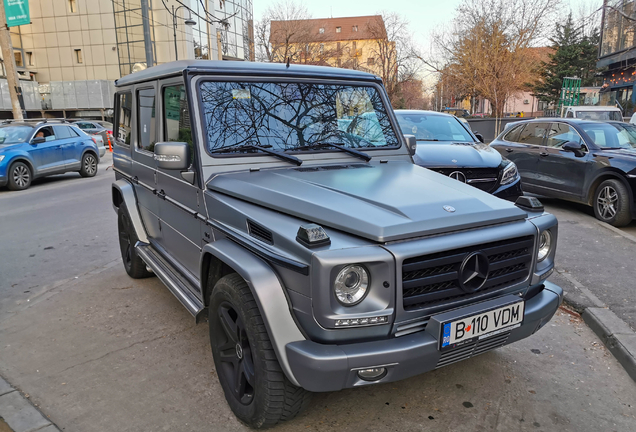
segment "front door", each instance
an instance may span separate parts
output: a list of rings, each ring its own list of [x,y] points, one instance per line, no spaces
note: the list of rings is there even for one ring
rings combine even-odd
[[[36,137],[45,139],[45,142],[30,144],[29,152],[35,161],[36,175],[45,175],[63,172],[65,168],[64,158],[61,141],[55,135],[53,127],[49,126],[44,126],[37,130],[31,141]]]
[[[161,125],[162,141],[185,142],[189,144],[191,151],[190,168],[186,173],[195,173],[194,185],[185,179],[181,171],[157,169],[157,189],[162,197],[165,193],[166,200],[159,200],[159,207],[163,244],[168,253],[189,273],[190,279],[194,281],[198,280],[202,242],[201,232],[203,223],[192,215],[205,211],[201,194],[198,184],[200,171],[197,167],[195,154],[197,150],[193,145],[190,119],[185,90],[181,79],[165,81],[161,84],[160,93]],[[176,200],[181,206],[175,205],[171,200]]]
[[[587,150],[583,156],[577,156],[572,152],[561,150],[564,144],[571,141],[584,145],[584,142],[576,130],[566,123],[556,122],[550,125],[546,141],[539,154],[539,161],[537,167],[538,186],[552,191],[556,193],[562,193],[566,195],[572,195],[578,198],[583,195],[586,174],[593,164],[593,157]]]

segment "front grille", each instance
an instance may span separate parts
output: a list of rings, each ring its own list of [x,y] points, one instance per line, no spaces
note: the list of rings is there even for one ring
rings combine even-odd
[[[452,173],[458,171],[464,174],[466,178],[466,183],[479,189],[489,192],[495,189],[498,183],[499,168],[439,168],[434,170],[439,173],[448,176]]]
[[[444,303],[453,300],[465,298],[495,291],[525,280],[529,275],[532,259],[534,236],[526,236],[427,255],[406,259],[403,263],[402,272],[403,304],[405,311]],[[468,293],[461,289],[458,280],[458,272],[461,264],[468,254],[481,250],[488,257],[489,265],[488,277],[484,285],[477,291]]]
[[[510,331],[508,331],[480,340],[464,345],[459,348],[445,352],[440,357],[436,366],[437,369],[475,356],[505,345],[510,334]]]

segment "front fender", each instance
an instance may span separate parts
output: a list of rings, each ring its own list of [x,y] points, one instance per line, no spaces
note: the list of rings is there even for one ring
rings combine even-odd
[[[112,203],[115,211],[117,213],[122,202],[125,203],[127,209],[138,239],[144,243],[149,243],[143,223],[138,210],[136,197],[133,185],[125,179],[119,179],[112,184]]]
[[[286,349],[288,343],[306,340],[294,320],[282,283],[272,268],[264,261],[240,246],[228,239],[221,239],[203,246],[202,260],[209,253],[229,266],[245,280],[250,288],[261,313],[271,341],[282,369],[289,380],[296,386],[301,386],[294,376],[289,364]]]

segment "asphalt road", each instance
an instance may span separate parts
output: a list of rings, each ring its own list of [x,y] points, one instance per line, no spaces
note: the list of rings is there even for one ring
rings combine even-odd
[[[115,216],[110,205],[111,170],[105,171],[107,159],[94,179],[84,179],[73,173],[47,179],[20,193],[0,191],[0,374],[30,397],[64,431],[128,431],[151,430],[198,431],[239,431],[247,429],[233,417],[223,398],[211,358],[206,324],[195,325],[190,315],[157,279],[131,280],[124,272],[118,254]],[[636,385],[597,338],[577,317],[562,312],[548,325],[528,339],[469,360],[402,382],[318,395],[304,414],[275,430],[472,431],[636,431]],[[592,293],[633,324],[634,270],[630,263],[635,243],[600,225],[582,208],[546,199],[547,208],[557,214],[560,222],[559,250],[554,281],[588,301],[586,292]]]

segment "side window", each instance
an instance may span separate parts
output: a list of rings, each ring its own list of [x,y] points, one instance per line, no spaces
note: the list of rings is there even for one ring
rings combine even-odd
[[[67,126],[57,126],[53,127],[56,138],[57,139],[64,139],[71,138],[71,135],[69,131]]]
[[[577,143],[582,144],[582,140],[576,131],[570,126],[564,123],[552,123],[549,130],[546,146],[551,147],[559,148],[568,142],[572,141]]]
[[[517,142],[519,137],[520,132],[523,127],[523,125],[519,125],[519,126],[514,127],[505,135],[504,136],[504,140],[511,142]]]
[[[137,106],[138,112],[137,125],[139,142],[138,140],[138,148],[151,152],[154,152],[154,146],[156,142],[156,124],[155,101],[156,94],[154,89],[144,89],[137,92]]]
[[[83,130],[92,128],[92,125],[90,123],[80,122],[78,123],[76,123],[79,128]]]
[[[115,130],[113,131],[115,139],[115,143],[120,146],[124,145],[129,146],[131,138],[131,127],[132,105],[132,96],[131,92],[123,92],[121,93],[117,93],[115,97],[115,105],[116,109],[114,123]]]
[[[57,140],[52,127],[43,127],[38,130],[34,136],[35,137],[44,137],[46,142]]]
[[[169,141],[186,142],[190,147],[191,159],[194,153],[189,112],[187,102],[185,89],[185,85],[175,85],[169,86],[163,88],[163,108],[164,140]]]
[[[573,113],[572,111],[568,111],[566,115],[566,118],[573,118]]]
[[[67,128],[69,133],[72,138],[78,137],[80,136],[78,132],[72,127],[67,126],[66,128]]]
[[[518,142],[524,144],[539,145],[543,145],[543,138],[545,135],[548,124],[544,123],[527,123],[523,130],[520,132]]]

